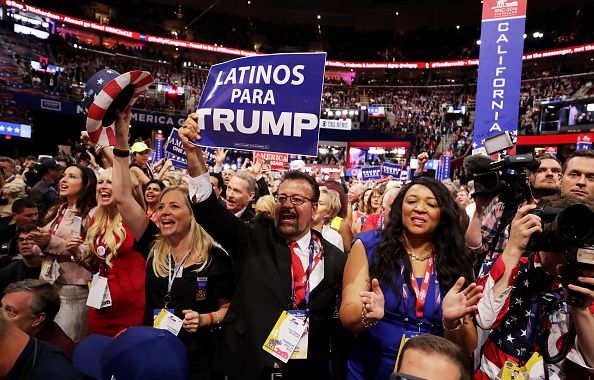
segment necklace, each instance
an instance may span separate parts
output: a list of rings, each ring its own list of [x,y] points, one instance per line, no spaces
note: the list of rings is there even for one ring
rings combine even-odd
[[[423,256],[418,256],[413,253],[408,252],[409,258],[410,256],[412,260],[416,261],[420,261],[422,262],[427,260],[432,255],[432,251],[433,250],[429,249],[429,253]]]

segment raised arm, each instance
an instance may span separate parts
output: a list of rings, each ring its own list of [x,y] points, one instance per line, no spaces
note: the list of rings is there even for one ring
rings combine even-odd
[[[137,241],[141,238],[147,227],[149,220],[144,209],[138,204],[132,196],[133,186],[128,165],[128,157],[118,155],[118,151],[128,151],[128,137],[130,117],[130,112],[125,113],[118,113],[115,126],[116,132],[116,143],[114,153],[112,190],[114,199],[117,205],[118,210],[126,224]]]
[[[249,237],[248,224],[243,222],[236,217],[219,202],[214,195],[209,180],[209,176],[201,148],[191,143],[190,141],[199,141],[200,137],[196,114],[190,114],[184,123],[184,127],[179,130],[180,139],[185,150],[188,163],[188,172],[190,176],[190,198],[195,219],[213,238],[223,246],[232,257],[241,254],[248,243]]]

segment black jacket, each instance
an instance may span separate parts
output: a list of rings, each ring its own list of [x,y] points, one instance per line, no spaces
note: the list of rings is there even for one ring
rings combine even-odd
[[[238,219],[244,222],[250,222],[254,219],[256,215],[253,209],[252,204],[248,204],[246,208],[242,214]]]
[[[223,324],[223,343],[218,356],[225,372],[233,379],[260,379],[262,370],[274,366],[275,358],[261,348],[283,310],[289,310],[291,302],[291,254],[286,241],[278,234],[274,221],[268,217],[260,215],[251,223],[243,223],[218,203],[213,193],[207,200],[192,206],[197,220],[208,233],[225,248],[234,259],[237,276],[237,289]],[[293,360],[283,366],[285,373],[284,379],[329,378],[330,344],[335,309],[341,290],[343,271],[346,260],[345,254],[322,238],[320,234],[311,230],[319,236],[323,246],[324,278],[312,291],[310,297],[310,321],[308,360]]]

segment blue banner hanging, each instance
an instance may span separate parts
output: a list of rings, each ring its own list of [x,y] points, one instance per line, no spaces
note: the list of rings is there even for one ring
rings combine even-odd
[[[517,137],[517,131],[519,111],[519,98],[522,68],[522,57],[523,51],[527,0],[483,0],[483,6],[476,103],[476,113],[473,143],[473,154],[480,153],[485,154],[484,140],[508,131],[513,137]]]

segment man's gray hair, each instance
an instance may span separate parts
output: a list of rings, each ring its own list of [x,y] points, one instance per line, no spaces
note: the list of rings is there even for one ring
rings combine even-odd
[[[245,181],[248,185],[248,191],[252,193],[255,193],[256,189],[256,182],[253,176],[246,172],[239,172],[234,174],[232,178],[236,177]]]
[[[390,188],[383,194],[382,203],[382,208],[387,208],[389,204],[391,204],[394,200],[398,194],[400,190],[399,188]]]
[[[15,160],[9,157],[4,156],[0,156],[0,162],[8,162],[14,170],[15,166],[16,168],[16,164]]]

